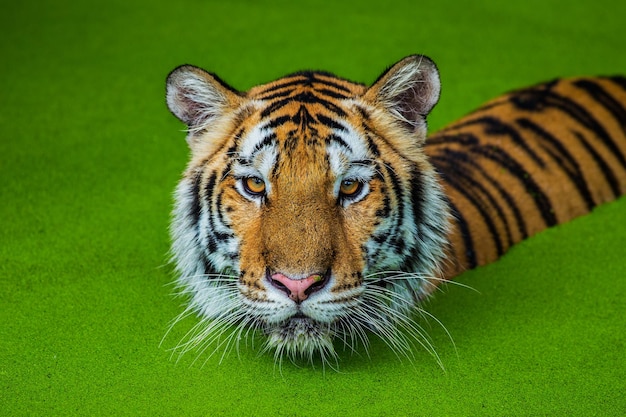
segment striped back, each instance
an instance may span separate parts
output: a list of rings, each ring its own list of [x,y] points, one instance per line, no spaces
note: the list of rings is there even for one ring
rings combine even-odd
[[[454,229],[451,236],[454,264],[449,276],[494,261],[516,243],[546,228],[589,212],[597,205],[612,200],[626,192],[626,79],[622,77],[606,78],[582,78],[558,80],[513,92],[495,99],[476,111],[431,136],[424,149],[441,175],[455,216]]]

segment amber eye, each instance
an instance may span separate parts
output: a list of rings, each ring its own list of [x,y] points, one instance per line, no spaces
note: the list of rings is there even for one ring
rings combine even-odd
[[[340,187],[340,194],[345,197],[352,197],[358,194],[361,189],[363,184],[361,182],[354,180],[342,180]]]
[[[248,177],[243,180],[243,184],[245,189],[249,194],[258,196],[259,195],[264,195],[266,188],[265,182],[261,178],[257,177]]]

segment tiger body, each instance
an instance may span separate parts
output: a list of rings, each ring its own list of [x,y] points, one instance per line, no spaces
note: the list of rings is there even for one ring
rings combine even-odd
[[[557,80],[510,93],[497,98],[467,116],[429,137],[425,146],[425,152],[440,174],[454,214],[454,227],[450,234],[451,247],[450,266],[446,278],[451,278],[465,270],[492,262],[502,255],[514,244],[546,228],[562,223],[589,212],[597,205],[611,201],[626,193],[626,77],[596,77]]]
[[[438,285],[466,270],[495,260],[513,244],[545,228],[588,212],[594,206],[626,192],[625,83],[619,78],[564,80],[515,92],[493,101],[426,140],[426,117],[439,98],[439,76],[433,62],[422,56],[411,56],[392,66],[370,87],[320,72],[300,72],[240,93],[213,75],[191,66],[179,67],[169,75],[167,99],[170,110],[189,127],[187,139],[192,157],[176,192],[172,231],[172,251],[181,286],[190,297],[189,311],[199,314],[205,326],[190,336],[184,349],[215,342],[234,326],[227,343],[257,330],[267,336],[266,349],[275,349],[275,356],[334,356],[334,339],[367,344],[367,331],[374,332],[397,351],[409,351],[414,339],[428,347],[422,331],[411,319],[411,314]]]

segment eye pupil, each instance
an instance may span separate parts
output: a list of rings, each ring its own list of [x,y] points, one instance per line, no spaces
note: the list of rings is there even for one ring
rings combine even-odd
[[[255,177],[248,177],[243,181],[244,187],[249,194],[256,195],[260,195],[264,194],[266,188],[265,183],[261,178]]]

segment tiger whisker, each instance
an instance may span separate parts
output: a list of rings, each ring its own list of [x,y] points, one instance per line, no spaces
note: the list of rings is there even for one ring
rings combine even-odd
[[[389,307],[385,302],[381,303],[380,296],[385,301],[392,301],[396,298],[408,305],[411,305],[411,300],[407,300],[399,294],[384,288],[376,288],[377,296],[371,292],[365,292],[363,298],[371,303],[378,304],[377,310],[385,313],[384,321],[391,319],[392,324],[402,329],[410,334],[415,341],[434,356],[440,366],[444,367],[434,347],[430,341],[427,332],[407,315],[402,313],[395,309]],[[435,320],[444,330],[454,345],[450,334],[441,321],[437,319],[433,315],[418,307],[413,306],[408,311],[416,311]],[[363,303],[363,305],[368,305],[368,303]]]
[[[369,285],[396,280],[399,281],[405,281],[417,279],[423,281],[434,281],[458,286],[475,292],[480,293],[477,289],[469,285],[452,280],[435,276],[427,276],[422,274],[404,271],[384,271],[366,275],[364,278],[364,284]],[[381,275],[385,276],[382,278],[371,279],[372,278]],[[442,290],[439,286],[437,290]]]

